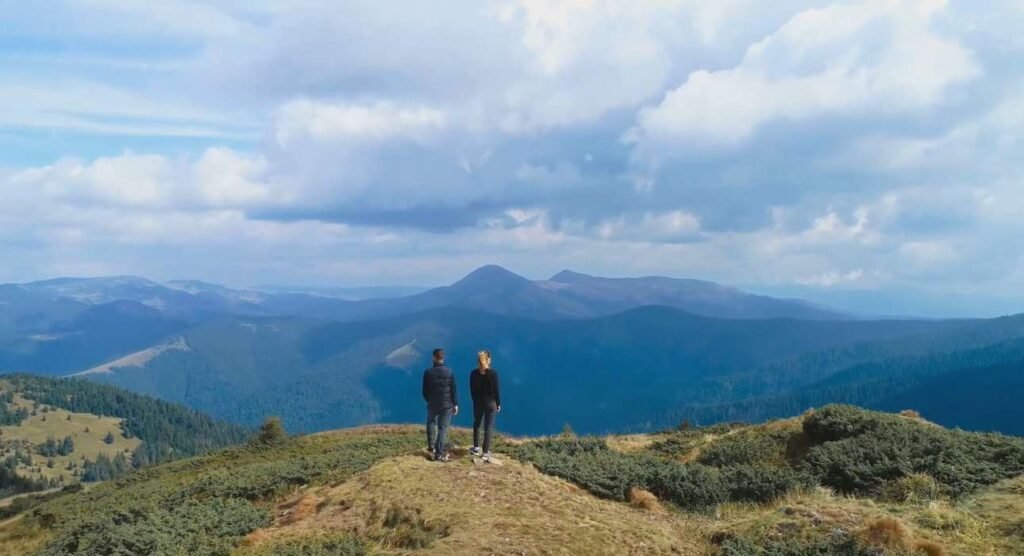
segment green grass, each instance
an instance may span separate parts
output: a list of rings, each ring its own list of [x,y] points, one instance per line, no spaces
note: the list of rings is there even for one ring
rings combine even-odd
[[[301,485],[328,484],[341,481],[381,460],[415,450],[422,443],[420,435],[403,428],[397,431],[375,429],[296,438],[274,446],[251,445],[139,471],[119,480],[99,485],[89,491],[63,497],[35,508],[23,518],[24,526],[37,531],[47,539],[41,554],[153,554],[227,554],[246,534],[271,522],[267,503]]]
[[[105,454],[111,457],[123,452],[128,458],[141,441],[136,438],[125,438],[123,434],[123,419],[99,416],[86,413],[76,413],[40,404],[35,415],[29,415],[20,425],[0,427],[0,457],[5,457],[14,452],[16,445],[29,444],[28,449],[33,455],[33,465],[20,465],[16,471],[21,475],[34,479],[61,479],[66,483],[77,481],[73,470],[68,469],[69,464],[74,465],[74,470],[81,471],[84,460],[95,461],[98,454]],[[71,436],[74,443],[74,451],[66,456],[53,455],[54,467],[48,467],[46,458],[34,450],[51,436],[60,442],[65,436]],[[16,394],[12,405],[32,410],[34,403]],[[109,434],[115,439],[111,445],[103,440]]]

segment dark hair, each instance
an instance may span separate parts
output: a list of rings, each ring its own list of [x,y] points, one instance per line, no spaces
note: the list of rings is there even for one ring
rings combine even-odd
[[[441,348],[437,348],[432,351],[433,361],[438,362],[443,361],[444,357],[444,350]]]

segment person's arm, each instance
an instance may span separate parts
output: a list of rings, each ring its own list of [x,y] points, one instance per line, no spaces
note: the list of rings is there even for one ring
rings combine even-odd
[[[496,403],[497,408],[500,412],[501,402],[500,392],[499,375],[497,372],[492,369],[493,375],[494,395]]]
[[[424,401],[429,403],[428,390],[428,372],[425,371],[423,375],[422,386],[422,394]]]

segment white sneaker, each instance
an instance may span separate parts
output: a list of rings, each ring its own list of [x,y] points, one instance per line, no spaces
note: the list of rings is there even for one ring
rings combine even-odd
[[[471,455],[477,456],[481,456],[482,452],[480,448],[476,446],[473,446],[469,451]]]
[[[492,463],[492,456],[490,452],[483,454],[482,460],[486,463]]]

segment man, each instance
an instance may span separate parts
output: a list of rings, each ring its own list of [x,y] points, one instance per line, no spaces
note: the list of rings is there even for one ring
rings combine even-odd
[[[458,414],[458,405],[456,385],[453,373],[444,363],[444,351],[440,348],[433,350],[433,366],[424,371],[422,389],[423,397],[427,404],[427,438],[428,450],[435,461],[448,462],[449,458],[446,449],[447,433],[451,417]]]

